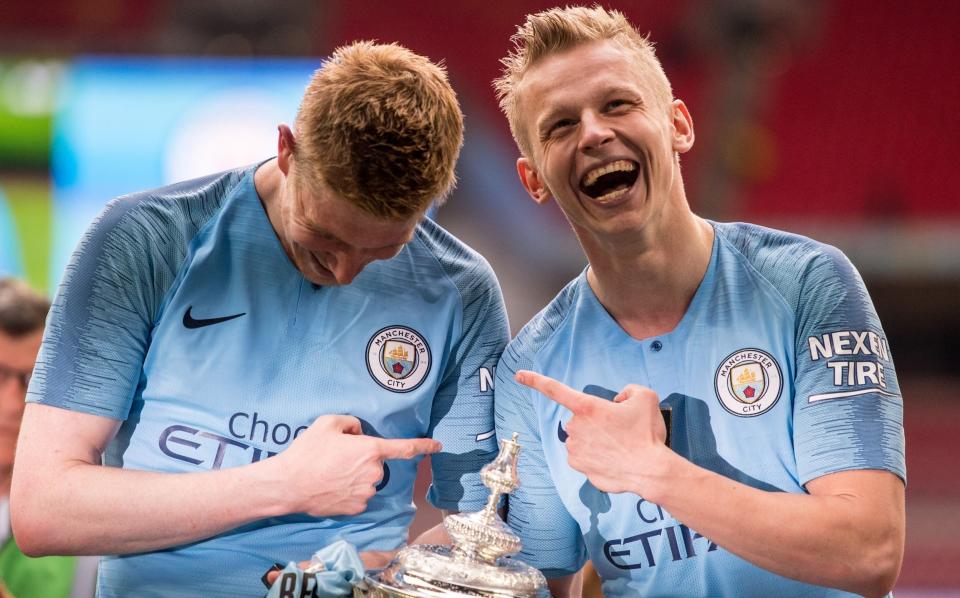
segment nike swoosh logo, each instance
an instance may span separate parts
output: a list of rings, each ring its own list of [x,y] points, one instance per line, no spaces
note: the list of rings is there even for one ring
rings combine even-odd
[[[562,422],[558,421],[557,434],[560,442],[565,443],[568,437],[568,433],[564,430],[562,426]]]
[[[245,312],[222,317],[213,318],[197,319],[193,318],[191,314],[192,310],[192,306],[189,306],[183,317],[183,326],[189,329],[196,329],[228,321],[245,315]]]

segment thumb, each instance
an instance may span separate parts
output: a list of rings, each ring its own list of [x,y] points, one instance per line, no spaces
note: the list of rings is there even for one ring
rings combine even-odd
[[[345,415],[327,415],[317,419],[328,418],[333,428],[345,434],[357,435],[362,434],[362,430],[360,420],[356,417]]]
[[[630,384],[625,387],[614,397],[613,402],[616,403],[622,403],[632,399],[636,399],[647,396],[658,402],[660,401],[655,391],[647,387],[636,384]]]

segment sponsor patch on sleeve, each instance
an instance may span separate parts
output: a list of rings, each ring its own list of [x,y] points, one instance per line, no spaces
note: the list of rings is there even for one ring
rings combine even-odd
[[[874,393],[892,397],[899,395],[888,390],[887,386],[885,365],[890,366],[891,362],[886,339],[871,331],[844,330],[826,333],[818,336],[811,336],[807,339],[811,362],[821,362],[830,373],[835,391],[810,395],[808,400],[812,403],[825,400],[845,398]]]

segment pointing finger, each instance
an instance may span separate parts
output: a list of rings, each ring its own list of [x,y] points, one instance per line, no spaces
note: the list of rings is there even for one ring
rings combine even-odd
[[[398,459],[411,459],[419,455],[432,454],[442,450],[442,446],[440,442],[429,438],[415,438],[411,439],[378,439],[377,447],[383,460]]]
[[[547,376],[528,370],[519,370],[515,377],[518,382],[536,390],[568,409],[575,414],[583,411],[591,402],[601,400],[575,390],[565,384]]]

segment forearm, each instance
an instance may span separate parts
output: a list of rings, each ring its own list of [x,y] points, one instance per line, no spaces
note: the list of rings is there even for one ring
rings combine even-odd
[[[121,554],[157,550],[207,538],[258,519],[284,514],[285,503],[276,463],[266,460],[248,466],[200,473],[178,474],[125,470],[79,462],[66,464],[52,471],[26,473],[16,478],[11,498],[14,529],[22,550],[30,555]]]
[[[259,519],[293,513],[304,513],[317,517],[359,514],[365,510],[382,476],[384,460],[406,459],[440,450],[440,444],[430,439],[385,439],[363,436],[359,419],[336,415],[320,416],[279,455],[249,465],[195,473],[159,473],[100,466],[101,455],[120,424],[116,420],[33,403],[25,408],[18,445],[11,495],[12,522],[21,549],[28,554],[120,554],[156,550],[203,539]]]
[[[725,549],[764,569],[808,583],[843,589],[867,596],[887,594],[899,571],[903,542],[902,509],[886,508],[902,502],[902,484],[898,499],[896,488],[891,488],[890,496],[859,492],[853,489],[822,495],[761,491],[701,468],[670,452],[669,475],[641,481],[640,486],[645,489],[645,497],[667,509],[674,517]],[[845,472],[844,475],[871,475],[879,472]]]

